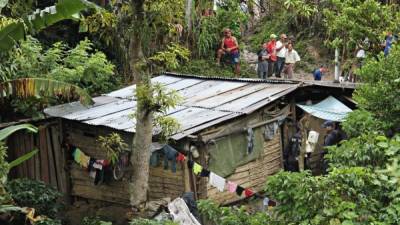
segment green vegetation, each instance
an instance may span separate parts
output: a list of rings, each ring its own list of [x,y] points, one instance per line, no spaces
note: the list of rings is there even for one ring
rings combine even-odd
[[[216,65],[215,60],[211,59],[191,59],[188,63],[184,64],[177,68],[177,72],[185,74],[192,74],[206,76],[231,77],[231,78],[235,77],[232,66],[223,64],[222,66]],[[251,67],[246,63],[241,63],[241,77],[246,77],[255,78],[256,76],[255,69]]]
[[[127,151],[128,150],[128,146],[121,137],[118,133],[112,133],[106,136],[99,136],[97,140],[100,144],[101,147],[103,151],[105,151],[107,155],[107,159],[111,162],[111,165],[115,165],[117,163],[119,156],[123,151]]]
[[[30,180],[25,178],[23,179],[17,179],[7,182],[6,188],[8,192],[12,198],[19,206],[23,207],[27,207],[36,208],[38,215],[45,215],[54,218],[61,206],[57,200],[61,195],[55,188],[46,184],[42,182]]]
[[[55,1],[42,1],[0,0],[0,50],[0,71],[1,121],[17,120],[23,117],[41,117],[41,109],[50,105],[80,99],[82,103],[90,104],[91,98],[113,90],[132,81],[142,82],[136,93],[139,107],[137,127],[151,132],[154,125],[161,141],[167,141],[169,135],[181,129],[176,121],[166,116],[169,109],[181,103],[177,93],[168,91],[161,85],[149,85],[150,73],[166,70],[173,70],[181,73],[225,77],[234,77],[231,65],[216,66],[214,60],[223,28],[228,27],[239,40],[240,44],[256,52],[272,33],[294,35],[295,47],[302,59],[297,68],[308,72],[336,47],[340,48],[342,65],[350,69],[354,64],[354,51],[363,44],[369,56],[360,70],[356,71],[363,83],[353,95],[359,109],[352,112],[342,126],[350,138],[337,147],[330,147],[326,156],[330,166],[328,175],[312,176],[308,171],[299,173],[281,172],[269,178],[265,186],[266,194],[278,202],[278,206],[268,211],[251,214],[243,207],[221,207],[209,201],[199,201],[200,213],[212,224],[225,225],[270,225],[290,224],[335,225],[400,224],[400,115],[400,48],[394,45],[389,56],[385,57],[381,54],[383,38],[388,31],[399,33],[400,16],[398,3],[384,4],[376,0],[332,0],[326,1],[276,0],[268,1],[268,13],[248,37],[242,36],[243,26],[251,19],[240,11],[238,1],[225,1],[213,16],[202,13],[211,7],[209,1],[195,1],[191,13],[191,30],[185,25],[185,0],[139,1],[112,1],[101,8],[87,1],[75,0],[60,0],[56,2],[58,12],[53,14],[47,12]],[[34,207],[38,213],[50,217],[35,224],[61,225],[56,215],[59,211],[58,199],[61,195],[53,188],[42,183],[24,179],[7,181],[9,169],[36,154],[35,150],[13,162],[7,162],[5,138],[14,131],[22,129],[37,131],[33,126],[23,125],[0,131],[0,213],[15,215],[24,211],[21,207]],[[119,152],[126,147],[121,138],[113,135],[99,139],[111,160],[115,163]],[[172,222],[159,222],[143,219],[136,219],[130,225],[172,225]],[[255,77],[255,70],[243,60],[241,65],[242,77]],[[142,133],[136,144],[137,149],[148,149],[149,133]],[[85,218],[82,225],[100,225],[111,224],[97,218]],[[137,160],[148,163],[147,155],[138,155]],[[317,47],[318,55],[313,55],[309,47]],[[140,189],[141,197],[145,199],[146,193]]]

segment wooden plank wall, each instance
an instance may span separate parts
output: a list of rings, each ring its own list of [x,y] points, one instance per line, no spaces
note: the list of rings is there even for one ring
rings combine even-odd
[[[39,151],[36,155],[15,168],[12,169],[10,173],[12,178],[27,178],[42,181],[55,187],[61,192],[68,195],[68,186],[65,163],[64,152],[63,148],[61,148],[61,141],[59,124],[55,122],[51,122],[47,123],[42,123],[38,125],[40,131],[36,134],[29,133],[25,131],[21,131],[17,132],[7,139],[7,143],[8,147],[9,161],[13,160],[37,148]]]
[[[264,152],[260,158],[237,168],[234,173],[226,178],[228,180],[236,183],[241,186],[245,188],[251,188],[257,192],[262,191],[266,182],[269,176],[275,174],[283,168],[282,159],[282,152],[281,133],[279,128],[278,132],[272,140],[264,142]],[[208,198],[213,200],[221,204],[226,204],[234,202],[244,198],[243,197],[239,197],[234,193],[230,193],[226,191],[220,192],[215,188],[207,184],[207,194]]]
[[[72,159],[71,153],[69,153],[69,161],[71,176],[71,183],[72,187],[71,191],[71,195],[86,198],[122,204],[129,204],[128,184],[127,179],[120,181],[113,181],[109,184],[94,185],[94,180],[89,177],[89,173],[83,168],[79,167]],[[150,168],[149,189],[149,200],[155,200],[161,198],[168,197],[175,198],[182,195],[184,191],[184,180],[183,165],[177,164],[177,170],[174,174],[170,169],[164,171],[163,164],[163,158],[160,158],[160,166]],[[104,159],[106,156],[105,152],[101,151],[99,145],[96,140],[99,135],[105,135],[114,131],[108,128],[92,127],[86,125],[75,123],[68,123],[65,127],[65,134],[68,135],[68,142],[79,148],[85,153],[90,156],[99,159]],[[127,143],[130,144],[132,139],[129,134],[124,133],[120,133]]]

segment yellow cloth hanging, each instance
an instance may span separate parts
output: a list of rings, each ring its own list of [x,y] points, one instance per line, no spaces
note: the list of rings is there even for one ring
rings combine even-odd
[[[198,164],[195,162],[193,166],[193,170],[194,174],[198,175],[202,170],[202,166]]]
[[[88,168],[89,163],[90,161],[90,157],[86,155],[82,152],[80,155],[80,163],[79,163],[82,167],[87,168]]]

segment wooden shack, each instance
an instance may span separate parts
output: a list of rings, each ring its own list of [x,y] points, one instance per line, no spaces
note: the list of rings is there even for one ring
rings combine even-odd
[[[169,89],[177,90],[185,100],[175,108],[170,110],[168,115],[178,120],[182,129],[170,137],[172,146],[185,155],[195,155],[192,151],[197,151],[199,156],[193,159],[204,167],[246,188],[251,188],[257,192],[262,191],[268,177],[283,169],[283,158],[282,153],[296,121],[296,100],[310,94],[303,88],[315,86],[297,81],[284,80],[235,79],[212,77],[191,76],[169,73],[152,78],[153,83],[161,83]],[[28,167],[39,168],[40,174],[26,170],[19,172],[18,176],[25,175],[32,178],[43,180],[57,187],[68,196],[128,205],[127,180],[114,181],[109,184],[94,185],[92,179],[85,170],[72,161],[71,154],[61,144],[66,141],[82,150],[87,155],[100,159],[106,157],[96,141],[98,137],[115,132],[121,135],[127,144],[131,144],[135,129],[135,121],[129,117],[136,107],[134,92],[136,87],[134,85],[94,98],[95,104],[87,108],[75,102],[49,108],[44,111],[51,118],[52,124],[50,130],[46,131],[48,144],[42,144],[39,150],[46,149],[47,154],[41,152],[37,160],[49,166],[50,171],[43,174],[42,166],[38,167],[36,162],[27,162]],[[207,178],[195,176],[185,163],[180,163],[175,173],[161,166],[150,168],[148,199],[153,200],[166,197],[175,198],[188,191],[194,191],[197,198],[209,198],[223,204],[231,203],[243,198],[227,192],[220,192],[209,185]],[[334,89],[339,94],[347,92],[335,87],[329,89],[322,87],[323,92],[331,95]],[[54,175],[58,178],[53,181]],[[155,136],[153,141],[157,141]],[[17,142],[17,138],[13,142]]]

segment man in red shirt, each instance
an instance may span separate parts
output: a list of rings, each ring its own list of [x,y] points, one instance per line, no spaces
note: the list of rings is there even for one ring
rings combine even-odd
[[[268,77],[272,76],[274,72],[275,64],[277,60],[276,49],[276,40],[277,36],[275,34],[271,34],[270,36],[270,40],[266,45],[267,52],[271,55],[270,56],[268,60]]]
[[[226,54],[230,58],[231,62],[235,67],[235,73],[237,77],[240,75],[240,59],[239,46],[237,40],[232,34],[231,30],[227,28],[225,28],[223,32],[224,36],[222,40],[221,41],[220,47],[217,53],[217,64],[220,64],[220,59],[221,61],[222,56]]]

